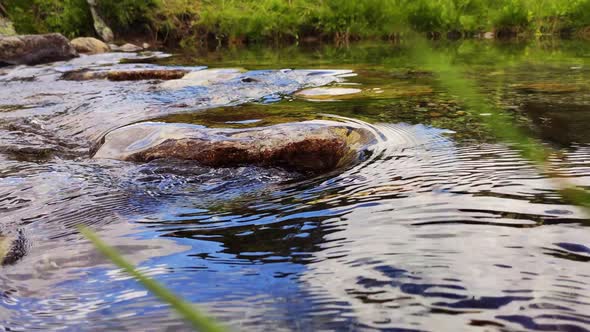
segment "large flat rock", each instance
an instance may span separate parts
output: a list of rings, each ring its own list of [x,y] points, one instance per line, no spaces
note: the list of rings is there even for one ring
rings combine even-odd
[[[369,130],[353,124],[321,120],[282,124],[266,127],[243,129],[225,129],[207,128],[196,125],[148,122],[127,126],[113,131],[105,136],[104,141],[93,157],[141,162],[146,162],[156,159],[169,158],[185,160],[193,160],[202,165],[218,167],[227,167],[243,165],[254,165],[280,167],[301,172],[323,172],[357,161],[375,139]]]

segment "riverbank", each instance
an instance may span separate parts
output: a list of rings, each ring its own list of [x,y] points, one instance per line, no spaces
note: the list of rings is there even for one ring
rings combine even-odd
[[[487,38],[526,37],[549,34],[590,37],[590,0],[565,1],[557,0],[534,1],[530,0],[473,0],[451,1],[368,0],[360,2],[337,0],[314,1],[308,0],[228,0],[223,2],[199,0],[175,0],[123,1],[103,0],[97,2],[97,10],[113,30],[118,40],[140,40],[172,46],[187,46],[212,43],[245,44],[256,42],[270,42],[328,41],[345,42],[364,39],[398,39],[413,31],[423,33],[432,38],[445,38],[452,39],[478,37]],[[35,0],[31,1],[7,0],[4,7],[7,15],[12,21],[18,33],[36,33],[59,32],[70,38],[95,34],[92,15],[87,0]]]

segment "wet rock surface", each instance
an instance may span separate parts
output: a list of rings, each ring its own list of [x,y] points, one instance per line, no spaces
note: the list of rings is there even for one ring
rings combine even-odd
[[[17,65],[21,64],[32,65],[57,61],[68,60],[77,56],[77,52],[67,39],[60,34],[47,34],[43,35],[32,35],[4,36],[0,35],[0,64]]]
[[[106,135],[103,144],[94,155],[95,159],[113,159],[142,162],[165,158],[188,160],[193,160],[202,165],[218,167],[225,167],[245,165],[255,165],[279,167],[302,172],[318,172],[327,171],[357,161],[368,147],[375,139],[368,130],[354,125],[331,121],[303,121],[305,122],[283,124],[267,127],[244,129],[213,129],[195,125],[154,123],[147,122],[118,129]]]
[[[177,89],[195,86],[207,86],[218,83],[235,79],[241,76],[246,70],[235,68],[222,68],[220,69],[207,69],[193,72],[182,77],[180,79],[164,83],[163,87],[170,89]]]
[[[110,50],[109,46],[103,42],[95,38],[89,37],[81,37],[71,40],[71,45],[75,48],[78,53],[95,54],[109,52]]]

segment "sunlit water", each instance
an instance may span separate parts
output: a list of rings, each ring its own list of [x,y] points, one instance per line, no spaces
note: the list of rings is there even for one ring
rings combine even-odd
[[[458,97],[449,95],[432,74],[423,72],[406,47],[385,44],[331,48],[254,49],[192,53],[155,60],[155,64],[133,64],[147,60],[131,54],[110,54],[79,58],[66,63],[0,69],[0,220],[3,235],[25,238],[26,256],[0,270],[1,299],[0,324],[9,331],[52,330],[176,330],[189,329],[177,316],[125,274],[111,265],[75,230],[78,224],[88,225],[145,272],[236,330],[278,330],[521,331],[590,331],[590,233],[584,210],[564,203],[555,190],[555,183],[506,145],[498,142],[482,125],[487,114],[463,108]],[[319,118],[355,123],[372,132],[378,140],[364,161],[323,175],[305,176],[277,169],[250,166],[213,169],[185,161],[159,160],[145,164],[91,159],[91,152],[109,130],[147,120],[236,128],[253,127]],[[514,121],[557,151],[550,161],[562,176],[582,186],[590,186],[590,47],[579,42],[539,43],[509,45],[469,42],[437,46],[439,51],[465,67],[468,77],[476,79],[486,98],[514,116]],[[62,80],[62,73],[81,68],[108,69],[175,65],[194,72],[208,67],[244,69],[198,86],[172,87],[161,81],[118,82],[95,80],[80,82]],[[361,93],[310,100],[294,92],[317,85],[361,89]],[[561,84],[540,88],[532,83]]]

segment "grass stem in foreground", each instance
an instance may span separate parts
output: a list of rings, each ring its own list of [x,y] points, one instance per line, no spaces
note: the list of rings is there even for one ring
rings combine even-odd
[[[97,249],[113,263],[140,282],[145,287],[164,302],[169,304],[176,312],[189,322],[196,330],[206,332],[216,332],[227,331],[222,326],[212,319],[203,314],[190,303],[178,297],[169,290],[159,283],[136,270],[134,266],[123,258],[115,249],[104,242],[92,231],[86,227],[80,226],[79,231],[88,239],[92,242]]]

